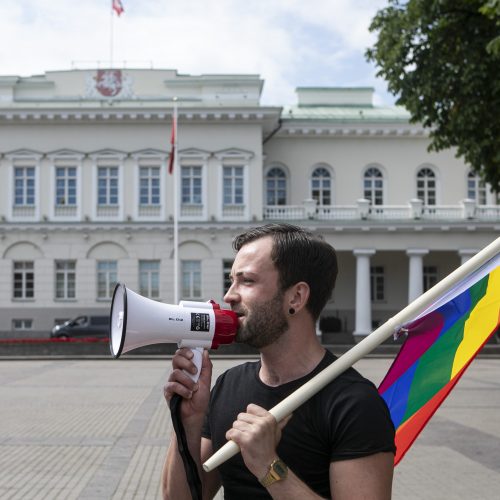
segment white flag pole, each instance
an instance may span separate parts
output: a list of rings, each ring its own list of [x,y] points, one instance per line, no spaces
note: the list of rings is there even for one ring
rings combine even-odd
[[[290,414],[329,383],[392,335],[400,330],[401,326],[410,321],[422,313],[451,288],[476,270],[495,256],[500,253],[500,237],[499,237],[461,266],[411,303],[381,326],[361,341],[330,365],[294,392],[269,411],[275,418],[279,422]],[[229,441],[202,465],[204,470],[210,472],[240,451],[238,445],[232,441]]]
[[[113,29],[114,20],[113,22],[114,15],[113,2],[111,2],[110,17],[110,60],[109,58],[110,65],[110,69],[114,68],[113,67],[113,40],[114,36]]]
[[[178,304],[179,287],[178,280],[179,265],[178,244],[178,150],[177,146],[178,140],[177,136],[178,129],[177,122],[178,118],[177,99],[178,98],[174,97],[173,120],[172,127],[174,127],[174,141],[172,154],[174,154],[173,169],[173,180],[174,190],[173,194],[174,212],[174,256],[173,260],[174,270],[174,304]]]

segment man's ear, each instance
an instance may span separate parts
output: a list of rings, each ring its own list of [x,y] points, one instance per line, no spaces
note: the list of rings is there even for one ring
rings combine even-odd
[[[289,310],[292,309],[296,312],[298,312],[304,308],[305,308],[308,302],[310,294],[310,289],[309,285],[305,282],[299,282],[289,288],[286,293],[287,299],[287,306]]]

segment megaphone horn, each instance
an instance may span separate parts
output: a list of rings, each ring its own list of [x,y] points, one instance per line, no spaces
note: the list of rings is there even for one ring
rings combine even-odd
[[[181,347],[217,348],[219,345],[232,343],[238,328],[238,317],[233,311],[222,309],[215,301],[205,302],[182,301],[176,306],[155,301],[142,296],[126,288],[125,284],[119,282],[114,289],[110,315],[110,349],[113,357],[118,358],[122,354],[142,346],[161,343],[176,343]]]

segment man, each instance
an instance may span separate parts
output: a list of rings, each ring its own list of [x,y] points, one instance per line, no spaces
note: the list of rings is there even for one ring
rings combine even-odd
[[[312,498],[359,499],[389,499],[391,495],[394,445],[394,431],[387,408],[373,385],[352,369],[348,370],[295,411],[293,415],[278,424],[268,410],[330,364],[336,358],[324,349],[316,335],[315,324],[333,289],[337,273],[337,264],[335,250],[321,239],[298,227],[285,224],[269,224],[246,232],[236,238],[233,245],[237,253],[231,273],[232,284],[224,299],[239,316],[237,341],[256,347],[260,352],[260,361],[234,367],[221,376],[210,393],[212,365],[205,350],[199,381],[195,384],[184,371],[196,372],[189,349],[180,349],[173,358],[173,370],[165,387],[167,402],[175,393],[183,397],[181,412],[190,451],[198,466],[203,486],[203,498],[213,498],[222,483],[226,498],[248,498],[305,499]],[[190,497],[183,466],[173,436],[163,471],[163,492],[165,498],[176,500]],[[210,473],[202,472],[201,464],[229,438],[239,445],[241,452]]]

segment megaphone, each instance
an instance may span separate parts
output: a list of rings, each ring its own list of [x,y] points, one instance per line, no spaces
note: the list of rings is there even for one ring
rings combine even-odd
[[[129,289],[122,283],[118,283],[115,287],[112,300],[110,316],[110,335],[109,339],[111,354],[116,359],[122,354],[142,346],[161,343],[177,343],[179,347],[188,347],[192,349],[195,355],[194,361],[198,368],[198,374],[201,364],[201,356],[204,348],[216,349],[219,345],[232,343],[238,328],[238,317],[233,311],[221,309],[219,305],[213,301],[207,302],[181,301],[178,306],[166,304],[149,299],[138,294]]]

